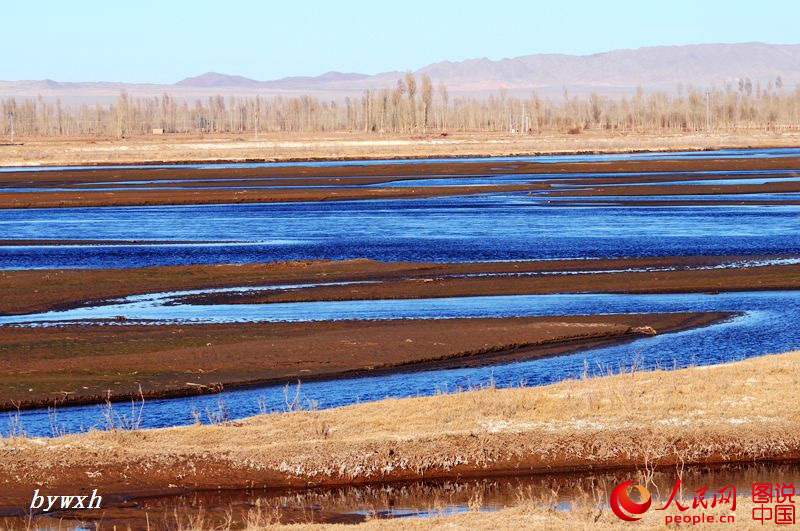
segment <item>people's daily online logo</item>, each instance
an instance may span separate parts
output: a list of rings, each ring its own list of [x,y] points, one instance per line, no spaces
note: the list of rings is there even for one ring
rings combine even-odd
[[[664,524],[681,524],[734,523],[737,501],[735,485],[727,485],[716,491],[710,491],[709,487],[705,486],[693,491],[691,502],[680,497],[681,481],[679,477],[675,483],[668,501],[663,507],[655,507],[656,511],[672,511],[664,514]],[[751,490],[752,509],[750,515],[755,522],[783,525],[797,525],[795,496],[799,495],[793,483],[753,483]],[[651,508],[652,498],[648,489],[631,481],[626,481],[616,486],[610,494],[610,505],[613,512],[620,519],[629,522],[636,522]],[[630,494],[634,491],[638,491],[640,502],[633,501]],[[716,514],[704,512],[708,510],[718,508]]]
[[[628,493],[628,489],[633,483],[633,481],[627,481],[615,487],[610,496],[610,503],[612,510],[616,516],[623,520],[632,522],[640,519],[642,515],[650,508],[652,500],[649,491],[644,487],[640,485],[633,485],[634,489],[638,490],[642,501],[639,503],[632,501]]]

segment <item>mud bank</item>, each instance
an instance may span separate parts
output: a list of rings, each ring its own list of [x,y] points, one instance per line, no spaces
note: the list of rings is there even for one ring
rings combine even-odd
[[[766,186],[722,185],[715,187],[691,186],[642,186],[635,190],[594,188],[594,184],[608,183],[607,173],[632,173],[629,180],[643,179],[648,182],[647,172],[677,172],[759,170],[785,170],[800,167],[800,161],[795,157],[774,158],[677,160],[633,160],[623,161],[544,163],[527,160],[448,161],[334,166],[274,166],[201,169],[191,168],[129,168],[47,171],[25,171],[0,174],[0,208],[36,208],[246,203],[292,202],[344,200],[420,198],[507,192],[525,192],[563,195],[611,195],[618,190],[627,195],[668,195],[693,193],[694,188],[709,194],[741,193],[747,190],[784,192],[800,190],[795,183],[772,183]],[[482,186],[399,186],[395,188],[369,188],[365,185],[412,179],[434,180],[443,177],[479,177],[508,174],[557,174],[562,177],[526,184],[490,184]],[[588,187],[585,191],[565,191],[554,187],[572,174],[582,178],[577,182]],[[686,180],[686,176],[661,175],[659,180]],[[256,186],[294,186],[289,189],[263,189]],[[3,188],[26,188],[25,192],[2,191]],[[179,189],[167,189],[162,185],[180,183]],[[598,173],[589,179],[581,173]],[[136,190],[124,190],[132,184],[136,185]],[[91,186],[100,186],[103,190],[92,190]],[[205,189],[192,189],[200,183]],[[64,192],[63,187],[76,189]],[[239,189],[224,189],[232,185]]]
[[[101,403],[109,397],[116,402],[139,398],[140,390],[146,399],[188,396],[237,388],[359,376],[373,376],[397,372],[481,366],[540,358],[637,339],[655,333],[665,333],[708,325],[731,316],[725,312],[648,314],[490,319],[454,319],[163,326],[65,326],[42,328],[5,327],[0,338],[0,410]]]
[[[609,293],[632,294],[679,293],[706,293],[760,290],[791,290],[800,288],[800,265],[783,265],[735,268],[679,269],[688,265],[678,266],[672,271],[669,266],[632,266],[630,271],[610,268],[604,272],[601,264],[594,265],[587,261],[586,265],[592,269],[568,271],[540,271],[522,266],[516,272],[498,273],[453,274],[426,278],[389,278],[367,284],[278,289],[267,292],[245,291],[185,296],[180,302],[195,304],[248,304],[325,301],[403,299],[503,295],[572,293]]]
[[[450,263],[379,262],[365,259],[338,261],[317,260],[236,265],[204,265],[111,269],[18,270],[0,271],[0,288],[6,296],[0,299],[0,315],[15,315],[80,307],[124,296],[169,291],[257,286],[369,281],[376,283],[354,286],[277,289],[268,294],[220,294],[194,298],[198,302],[285,302],[382,298],[406,298],[597,291],[621,293],[708,292],[735,290],[796,289],[800,286],[800,265],[762,265],[798,258],[791,255],[745,256],[688,256],[609,259]]]

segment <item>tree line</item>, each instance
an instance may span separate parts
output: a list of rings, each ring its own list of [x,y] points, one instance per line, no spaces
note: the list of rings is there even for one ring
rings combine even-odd
[[[114,104],[76,105],[68,106],[38,98],[19,101],[13,98],[0,100],[0,135],[9,138],[73,136],[123,137],[150,133],[156,128],[168,133],[227,133],[255,135],[273,132],[315,132],[358,131],[371,133],[428,134],[434,132],[504,132],[538,134],[549,132],[578,133],[585,130],[605,130],[615,132],[688,132],[710,130],[727,132],[745,129],[777,130],[800,129],[800,84],[793,91],[785,88],[780,77],[763,87],[746,79],[719,89],[704,90],[690,85],[678,87],[676,93],[657,92],[645,93],[640,87],[633,96],[617,98],[594,94],[584,97],[571,96],[565,89],[560,99],[541,98],[535,92],[525,98],[509,96],[503,89],[487,98],[465,97],[451,98],[444,83],[434,84],[428,76],[417,77],[408,73],[391,88],[364,91],[360,98],[346,98],[342,101],[328,101],[310,96],[288,97],[224,97],[219,95],[191,103],[167,94],[151,98],[134,98],[122,91]]]

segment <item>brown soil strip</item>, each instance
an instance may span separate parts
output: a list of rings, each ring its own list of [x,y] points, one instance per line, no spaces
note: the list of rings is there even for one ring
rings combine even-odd
[[[211,241],[193,240],[87,240],[58,240],[36,239],[0,239],[0,246],[50,246],[73,245],[101,245],[105,246],[114,245],[179,245],[183,244],[226,243],[237,243],[232,241],[227,241],[215,240]]]
[[[593,185],[591,186],[614,184],[624,184],[633,182],[642,183],[651,183],[693,181],[741,180],[744,179],[762,179],[766,181],[773,179],[781,179],[791,177],[800,177],[800,169],[794,170],[792,174],[776,174],[772,173],[754,174],[728,174],[723,172],[722,174],[676,174],[638,175],[579,178],[569,179],[563,179],[559,182],[572,185]]]
[[[797,182],[777,182],[762,184],[714,185],[646,185],[603,187],[593,187],[586,189],[563,190],[547,192],[545,196],[572,197],[578,196],[585,197],[622,196],[648,196],[715,195],[748,194],[783,193],[800,192],[800,181]]]
[[[760,170],[795,168],[800,166],[799,158],[766,158],[762,159],[732,159],[583,162],[554,164],[519,161],[487,161],[474,162],[446,161],[433,163],[385,164],[326,167],[307,166],[285,167],[195,169],[175,168],[134,168],[55,171],[30,171],[0,174],[0,187],[47,187],[138,180],[165,180],[176,179],[199,180],[212,178],[225,180],[215,183],[200,183],[205,185],[228,186],[227,180],[238,185],[249,182],[241,179],[259,179],[248,184],[261,183],[298,186],[300,189],[200,190],[165,190],[156,185],[147,190],[90,191],[77,189],[73,192],[50,192],[0,193],[0,208],[29,208],[95,206],[139,206],[148,205],[242,203],[421,198],[498,192],[539,191],[548,189],[551,182],[517,185],[374,188],[313,188],[322,185],[353,184],[369,184],[414,178],[528,173],[533,174],[557,173],[566,175],[578,172],[664,172],[710,170]],[[792,191],[799,188],[796,183],[772,183],[768,185],[751,185],[708,187],[654,186],[601,188],[592,191],[554,190],[554,194],[566,196],[587,195],[617,195],[684,194],[696,189],[703,193],[750,193],[736,190]],[[583,178],[582,182],[589,184],[593,180]],[[290,177],[287,181],[275,178]]]
[[[747,268],[648,272],[598,273],[528,276],[511,276],[460,278],[437,278],[390,280],[367,284],[302,288],[256,292],[223,293],[185,297],[182,301],[196,304],[238,304],[351,300],[406,299],[471,296],[568,293],[594,292],[639,294],[654,293],[714,293],[726,291],[779,290],[800,289],[800,265],[783,265]]]
[[[724,313],[686,313],[676,314],[613,315],[491,319],[462,319],[199,325],[176,326],[71,326],[39,328],[4,328],[0,340],[0,410],[101,402],[110,390],[113,400],[126,400],[138,396],[140,385],[145,397],[171,397],[216,392],[222,389],[309,380],[383,374],[391,372],[478,366],[555,355],[647,336],[649,331],[640,327],[651,327],[659,334],[711,324],[731,315]]]
[[[476,173],[476,169],[492,175],[514,174],[518,172],[515,165],[511,167],[505,162],[491,168],[473,167],[475,163],[465,162],[465,173],[459,174],[452,171],[460,169],[449,166],[438,169],[432,165],[427,165],[425,169],[431,169],[433,173],[403,175],[399,174],[369,177],[341,175],[337,177],[314,176],[310,177],[241,177],[236,174],[225,177],[227,169],[209,170],[186,170],[189,174],[176,177],[184,180],[175,183],[157,174],[146,173],[144,178],[129,174],[130,182],[122,179],[118,172],[105,175],[111,180],[106,182],[91,174],[80,174],[86,178],[79,180],[60,180],[61,172],[54,172],[56,179],[44,180],[38,173],[35,180],[23,182],[16,180],[0,181],[0,190],[19,187],[40,189],[65,187],[73,188],[75,192],[86,192],[96,187],[123,190],[129,187],[158,189],[164,187],[198,188],[233,187],[307,187],[311,188],[322,187],[364,186],[415,180],[431,181],[431,185],[435,186],[438,179],[454,177],[467,179],[487,176],[482,172]],[[662,174],[651,175],[634,173],[627,176],[618,176],[613,172],[606,178],[603,172],[591,177],[560,178],[557,182],[561,184],[580,185],[606,185],[611,184],[676,182],[702,180],[720,180],[761,178],[765,180],[785,178],[788,174],[730,174],[710,175],[686,173]],[[570,166],[552,165],[556,169],[552,172],[544,172],[547,168],[535,167],[531,173],[532,180],[538,174],[563,173]],[[196,173],[212,171],[215,177]],[[351,173],[358,174],[363,169],[356,169]],[[218,171],[224,176],[216,177]],[[243,170],[233,169],[238,172]]]
[[[301,202],[318,201],[342,201],[372,199],[408,199],[504,192],[529,191],[543,189],[541,184],[525,185],[475,186],[445,187],[336,189],[210,190],[147,190],[102,192],[92,191],[27,193],[0,193],[0,208],[10,209],[27,208],[51,208],[167,205]]]
[[[785,391],[794,387],[800,354],[792,353],[722,365],[673,371],[631,372],[610,377],[569,381],[542,387],[480,391],[432,397],[382,401],[329,410],[266,415],[220,425],[128,432],[95,432],[47,441],[39,439],[16,439],[0,441],[0,508],[21,508],[29,504],[34,487],[53,492],[85,493],[96,487],[107,497],[206,489],[344,485],[560,471],[581,471],[650,465],[668,466],[749,461],[795,460],[800,458],[799,403],[786,399]],[[756,411],[739,405],[752,402],[761,405]]]
[[[5,296],[0,301],[0,314],[15,315],[92,305],[107,299],[153,292],[271,285],[365,281],[376,282],[367,284],[290,289],[261,292],[217,294],[187,298],[187,302],[210,303],[301,302],[299,301],[410,298],[579,292],[638,293],[701,292],[800,289],[800,265],[788,265],[739,268],[690,270],[685,268],[709,267],[741,260],[750,260],[767,257],[694,256],[588,260],[452,263],[387,263],[368,260],[328,261],[307,261],[259,264],[174,266],[126,269],[88,269],[0,271],[0,288]],[[629,268],[677,268],[677,271],[601,273],[608,270],[623,270]],[[497,274],[506,276],[462,277],[479,274]],[[546,275],[512,276],[525,273],[551,273]],[[586,273],[558,275],[577,271]]]
[[[82,183],[187,179],[249,179],[291,178],[291,181],[283,179],[269,183],[277,185],[288,182],[305,186],[386,182],[394,179],[454,176],[483,176],[495,174],[556,174],[622,172],[667,172],[792,169],[800,168],[800,157],[780,157],[776,158],[756,158],[722,159],[707,158],[578,162],[551,163],[520,160],[496,160],[464,161],[456,159],[433,162],[419,162],[331,166],[281,165],[244,168],[229,168],[223,167],[208,169],[180,168],[135,168],[55,170],[41,171],[33,169],[16,172],[0,173],[0,183],[4,186],[28,187],[35,186],[58,186]]]

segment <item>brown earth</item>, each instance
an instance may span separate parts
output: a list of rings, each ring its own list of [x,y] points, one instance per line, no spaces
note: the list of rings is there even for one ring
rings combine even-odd
[[[671,314],[545,317],[529,318],[416,320],[152,326],[138,325],[112,326],[4,327],[0,339],[0,410],[70,404],[102,402],[110,392],[112,400],[138,398],[140,388],[145,397],[169,397],[214,392],[230,388],[350,376],[375,375],[394,372],[477,366],[544,357],[705,325],[730,317],[724,313]]]
[[[437,162],[334,166],[269,166],[258,168],[217,168],[213,169],[169,168],[130,168],[0,173],[0,208],[19,208],[188,204],[242,203],[419,198],[503,192],[530,192],[545,198],[550,195],[558,197],[626,195],[667,195],[789,192],[800,191],[800,184],[783,182],[758,185],[682,186],[678,185],[662,186],[657,185],[605,187],[599,185],[619,182],[619,177],[580,178],[572,184],[582,184],[588,188],[567,190],[552,187],[554,183],[565,184],[564,179],[525,184],[514,184],[378,188],[359,187],[347,188],[341,185],[356,186],[411,179],[432,179],[445,176],[463,177],[508,174],[567,174],[589,172],[663,172],[791,169],[800,168],[800,159],[782,158],[668,160],[601,162],[581,162],[552,164],[524,161],[496,161],[462,162],[457,160]],[[678,175],[645,176],[628,176],[627,182],[679,181],[697,177]],[[36,188],[61,187],[75,188],[76,191],[2,192],[2,188],[14,187]],[[156,181],[143,190],[126,190],[117,182],[134,180]],[[224,186],[293,186],[297,188],[225,190]],[[175,179],[187,180],[185,190],[163,189],[176,184],[157,182]],[[113,189],[106,191],[84,189],[93,186]],[[198,184],[208,188],[194,189]],[[212,178],[221,180],[200,182]]]
[[[352,300],[404,299],[500,295],[571,293],[597,292],[638,294],[655,293],[715,293],[724,291],[789,290],[800,288],[800,264],[738,268],[642,272],[615,272],[603,273],[596,270],[580,274],[543,274],[531,276],[510,276],[448,277],[388,279],[373,283],[286,289],[280,290],[222,293],[182,297],[181,301],[196,304],[241,304]],[[520,264],[519,271],[526,270],[525,266]]]
[[[96,487],[110,506],[124,497],[205,489],[374,484],[410,480],[480,477],[565,470],[584,471],[626,467],[676,467],[679,474],[685,465],[750,461],[793,460],[800,458],[800,411],[797,400],[786,400],[786,391],[796,387],[800,352],[750,359],[728,364],[671,371],[640,372],[634,368],[614,376],[573,380],[541,387],[483,390],[430,397],[387,400],[328,410],[264,415],[224,424],[139,431],[92,432],[54,439],[18,438],[0,440],[0,509],[19,510],[28,505],[34,488],[44,488],[49,492],[87,493]],[[740,407],[743,403],[758,404],[759,408]]]
[[[374,199],[401,199],[422,198],[497,192],[508,192],[529,191],[541,189],[541,185],[503,185],[490,187],[480,186],[393,188],[345,189],[239,190],[146,190],[111,192],[83,191],[74,192],[0,193],[0,208],[10,209],[17,208],[48,208],[167,205],[207,204],[254,203],[302,202],[313,201],[340,201]]]
[[[797,289],[800,285],[800,265],[790,265],[717,269],[699,269],[775,256],[688,256],[584,260],[558,260],[507,262],[429,263],[376,262],[371,260],[274,262],[265,264],[172,266],[120,269],[0,270],[0,315],[15,315],[78,307],[128,295],[168,291],[289,284],[371,281],[380,283],[283,290],[268,294],[216,295],[204,300],[232,302],[330,300],[377,298],[422,298],[426,297],[594,291],[625,293],[684,292],[774,289]],[[629,272],[605,272],[631,268],[677,268],[677,271]],[[512,276],[525,273],[549,273],[537,276]],[[468,275],[495,274],[500,276],[468,277]],[[564,276],[552,273],[572,273]]]
[[[414,161],[385,163],[318,166],[298,164],[292,165],[266,165],[258,167],[222,167],[202,168],[162,167],[121,167],[110,169],[78,169],[42,171],[32,169],[10,172],[0,172],[0,187],[52,187],[97,184],[113,186],[118,182],[139,181],[154,181],[159,184],[176,186],[176,183],[158,183],[158,181],[179,179],[189,181],[205,182],[206,186],[244,185],[248,184],[306,186],[354,184],[358,185],[426,178],[453,176],[461,177],[512,174],[551,174],[712,171],[749,170],[790,170],[800,168],[800,157],[718,159],[710,158],[575,162],[546,163],[522,159],[514,160],[461,160],[457,158],[431,162]],[[635,178],[662,180],[672,178],[696,180],[714,177],[656,175],[652,176],[643,175]],[[601,183],[620,182],[621,176],[600,176]],[[587,184],[595,178],[578,177],[576,183]],[[740,178],[759,177],[746,175],[725,178]]]
[[[229,387],[395,371],[481,365],[557,354],[632,338],[629,327],[650,326],[661,332],[709,324],[725,314],[692,315],[602,316],[512,319],[245,324],[158,326],[136,323],[36,328],[5,326],[0,337],[0,401],[4,409],[41,406],[46,403],[81,403],[102,401],[109,389],[119,401],[135,395],[140,384],[146,396],[171,396],[218,391],[220,386]],[[438,297],[594,291],[628,293],[695,292],[799,288],[800,265],[705,269],[759,257],[664,257],[609,260],[578,260],[444,264],[388,263],[359,260],[338,262],[316,261],[242,265],[188,266],[103,270],[29,270],[0,272],[0,287],[7,296],[0,301],[0,313],[22,314],[87,305],[126,295],[172,290],[367,280],[371,283],[191,297],[189,303],[260,303],[300,301]],[[678,268],[673,271],[612,272],[632,268]]]
[[[587,190],[573,190],[548,192],[547,196],[569,197],[580,196],[596,197],[613,196],[642,196],[646,197],[655,196],[707,195],[748,194],[785,193],[800,192],[800,181],[796,182],[776,182],[764,184],[710,185],[648,185],[601,187],[593,187]]]

